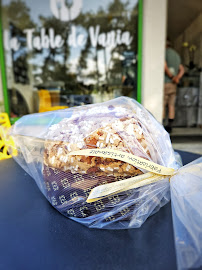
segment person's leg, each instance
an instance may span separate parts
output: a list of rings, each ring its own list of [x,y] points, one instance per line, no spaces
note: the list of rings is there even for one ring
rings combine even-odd
[[[169,120],[170,119],[174,119],[175,117],[175,105],[173,104],[169,104],[168,107],[169,112],[168,115]]]
[[[166,107],[168,104],[168,99],[167,88],[167,84],[165,84],[164,87],[164,93],[163,108],[163,120],[165,120],[166,116]]]
[[[168,117],[168,125],[166,129],[170,134],[172,130],[173,121],[174,123],[175,113],[175,108],[176,92],[176,85],[174,84],[171,85],[170,93],[168,101],[168,112],[169,110]]]
[[[168,117],[170,119],[174,119],[175,117],[175,108],[176,92],[176,86],[177,85],[173,84],[172,83],[169,96],[168,105],[169,112]]]

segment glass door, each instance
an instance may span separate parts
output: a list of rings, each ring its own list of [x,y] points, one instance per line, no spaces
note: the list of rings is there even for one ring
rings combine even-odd
[[[105,0],[101,1],[87,0],[46,0],[42,1],[22,0],[17,1],[11,0],[1,0],[1,22],[3,46],[2,51],[5,61],[1,60],[1,67],[6,108],[12,117],[16,118],[29,113],[39,112],[46,99],[46,107],[50,109],[75,106],[100,102],[124,95],[140,100],[141,96],[141,49],[142,15],[142,1],[134,0]]]

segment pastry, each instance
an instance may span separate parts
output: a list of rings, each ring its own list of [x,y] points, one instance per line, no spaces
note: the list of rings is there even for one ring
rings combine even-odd
[[[53,207],[65,216],[75,220],[89,227],[115,229],[138,228],[152,214],[169,201],[170,195],[168,178],[155,183],[113,194],[114,188],[111,189],[112,195],[87,204],[87,199],[92,189],[98,186],[123,180],[148,172],[146,169],[141,169],[125,162],[112,158],[116,154],[115,150],[137,156],[146,159],[163,166],[176,168],[176,161],[169,137],[163,128],[150,113],[134,100],[126,97],[121,97],[103,103],[77,107],[45,113],[26,116],[16,122],[12,129],[18,152],[16,160],[35,180],[40,189]],[[105,152],[106,147],[112,150],[111,158],[90,156],[99,152]],[[90,150],[93,154],[79,155],[73,155],[73,151]]]
[[[90,156],[68,155],[73,151],[96,148],[97,149],[109,148],[133,154],[147,159],[151,159],[151,153],[154,152],[152,146],[145,135],[147,131],[133,113],[123,107],[118,107],[110,106],[99,109],[94,106],[80,111],[76,112],[69,118],[65,118],[57,124],[50,126],[46,138],[44,154],[44,168],[43,172],[46,189],[46,195],[52,205],[65,215],[74,218],[95,218],[103,212],[106,216],[104,222],[110,222],[111,219],[116,220],[129,220],[134,210],[138,207],[138,202],[134,203],[134,198],[127,207],[123,207],[124,203],[130,195],[130,191],[106,198],[94,203],[85,203],[90,191],[96,186],[117,181],[138,175],[143,173],[140,169],[116,159]],[[113,208],[113,217],[109,214]],[[140,193],[136,190],[135,197]]]
[[[126,118],[116,119],[115,121],[97,129],[89,134],[81,135],[80,130],[83,130],[88,121],[77,122],[78,128],[77,126],[72,129],[67,131],[68,141],[60,141],[60,135],[53,137],[54,140],[49,139],[46,143],[45,148],[44,163],[48,166],[66,171],[71,171],[72,173],[91,174],[110,176],[134,176],[142,173],[141,171],[129,164],[113,159],[97,157],[75,156],[69,156],[68,154],[74,151],[85,149],[98,148],[96,149],[108,148],[130,153],[139,152],[139,156],[146,155],[150,155],[145,138],[144,137],[142,128],[134,118],[124,117]],[[57,129],[61,130],[60,126],[64,126],[60,123],[56,125]],[[78,133],[73,130],[75,128]],[[77,140],[74,140],[76,136]]]

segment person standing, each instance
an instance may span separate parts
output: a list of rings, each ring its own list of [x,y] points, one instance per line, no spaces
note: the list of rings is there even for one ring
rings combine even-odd
[[[175,117],[175,104],[176,96],[177,84],[179,84],[180,80],[184,74],[184,68],[182,64],[181,63],[181,59],[178,53],[172,48],[171,47],[171,42],[167,38],[166,45],[166,51],[165,68],[164,66],[165,74],[164,95],[163,119],[167,118],[166,117],[166,108],[168,105],[168,124],[165,128],[167,132],[171,133],[172,129],[172,125]]]

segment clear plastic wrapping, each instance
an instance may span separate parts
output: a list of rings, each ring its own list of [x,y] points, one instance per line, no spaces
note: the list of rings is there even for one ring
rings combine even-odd
[[[118,181],[146,173],[146,170],[131,165],[119,160],[108,158],[90,156],[70,155],[71,152],[86,149],[111,149],[129,153],[169,168],[179,169],[179,158],[175,158],[169,136],[160,123],[158,123],[150,113],[134,100],[126,97],[122,97],[103,103],[72,108],[68,109],[25,116],[16,122],[11,131],[18,153],[14,158],[35,180],[39,188],[51,204],[62,214],[91,228],[118,229],[139,228],[148,217],[156,212],[170,200],[170,187],[169,176],[155,183],[134,189],[127,190],[91,203],[86,202],[90,191],[97,186]],[[171,179],[172,203],[174,209],[173,213],[175,229],[177,237],[176,247],[179,254],[186,254],[187,250],[182,250],[179,229],[181,225],[183,228],[190,227],[189,219],[183,220],[185,210],[182,206],[185,202],[188,195],[184,192],[183,203],[180,194],[186,190],[181,187],[195,181],[200,185],[200,171],[187,173],[194,165],[182,169]],[[198,225],[197,220],[199,214],[198,209],[194,209],[198,194],[197,187],[193,196],[195,201],[190,206],[190,211],[197,211],[196,218],[193,222]],[[178,180],[181,176],[185,182],[188,176],[193,178],[183,184]],[[179,255],[179,267],[183,266],[182,261],[185,255]],[[190,238],[186,241],[191,241],[194,233],[190,233]],[[198,246],[193,246],[199,251]],[[182,212],[177,211],[182,208]]]
[[[202,195],[202,158],[200,158],[181,168],[176,175],[172,177],[171,182],[171,198],[173,219],[177,257],[178,268],[181,269],[198,268],[202,263]]]

